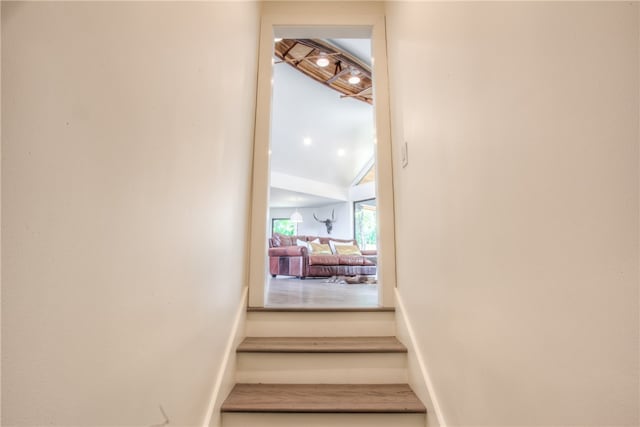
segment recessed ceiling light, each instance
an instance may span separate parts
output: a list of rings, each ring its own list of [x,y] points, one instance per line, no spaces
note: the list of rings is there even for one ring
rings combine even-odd
[[[351,84],[358,84],[361,80],[361,78],[359,76],[360,72],[357,70],[352,68],[350,76],[347,81]]]
[[[330,62],[327,56],[324,52],[321,52],[317,60],[316,59],[316,64],[320,67],[324,67],[328,66]]]
[[[337,155],[339,156],[343,156],[347,153],[346,152],[344,149],[340,149],[337,151]]]
[[[304,145],[311,145],[312,141],[313,140],[309,137],[305,137],[303,140]]]

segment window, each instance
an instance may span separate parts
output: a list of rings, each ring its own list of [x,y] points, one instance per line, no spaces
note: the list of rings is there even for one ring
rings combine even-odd
[[[288,218],[272,218],[272,234],[275,233],[292,236],[297,234],[297,223],[293,222]]]
[[[368,199],[370,200],[365,200],[354,202],[354,228],[355,238],[358,245],[362,250],[377,250],[377,212],[376,199]]]

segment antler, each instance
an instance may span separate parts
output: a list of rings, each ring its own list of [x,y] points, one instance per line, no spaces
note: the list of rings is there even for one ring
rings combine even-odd
[[[323,223],[325,222],[317,218],[316,214],[314,212],[313,215],[314,219],[316,219],[316,221]]]
[[[332,209],[332,214],[331,218],[332,222],[336,222],[337,220],[335,218],[335,209]]]

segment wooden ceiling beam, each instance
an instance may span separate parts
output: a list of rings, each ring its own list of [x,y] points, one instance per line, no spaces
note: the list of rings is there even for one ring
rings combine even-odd
[[[296,67],[297,68],[300,63],[306,60],[307,60],[308,56],[309,58],[310,56],[313,51],[314,50],[310,50],[305,56],[301,58],[296,62],[295,61],[294,67]]]
[[[341,77],[350,72],[350,71],[348,68],[344,68],[339,72],[329,79],[325,81],[325,83],[330,85],[331,84]]]
[[[371,69],[356,57],[323,40],[299,39],[286,39],[276,44],[274,53],[281,60],[274,63],[286,63],[307,75],[309,77],[340,93],[342,98],[350,97],[373,105],[373,100],[370,92],[372,88]],[[358,71],[363,82],[355,85],[347,83],[346,77],[354,70]],[[330,59],[330,65],[334,68],[332,74],[331,67],[319,67],[313,59],[326,55]],[[287,59],[287,55],[292,56]]]
[[[371,70],[367,65],[362,63],[352,56],[345,53],[337,50],[332,46],[323,44],[311,39],[295,39],[298,43],[306,46],[312,48],[328,53],[338,53],[337,58],[342,62],[346,64],[350,67],[354,68],[361,72],[362,74],[371,79]]]
[[[287,54],[299,43],[295,42],[282,54],[282,58],[285,59]]]

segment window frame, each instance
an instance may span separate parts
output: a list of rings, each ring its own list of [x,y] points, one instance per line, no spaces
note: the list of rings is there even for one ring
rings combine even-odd
[[[373,197],[371,198],[364,199],[358,200],[354,200],[352,203],[353,208],[352,210],[353,232],[353,238],[357,245],[361,245],[358,242],[357,238],[356,227],[356,204],[373,200],[376,201],[376,224],[378,219],[377,216],[377,197]],[[376,225],[376,236],[379,231],[378,226],[379,225]],[[377,249],[377,245],[376,243],[376,247]]]

